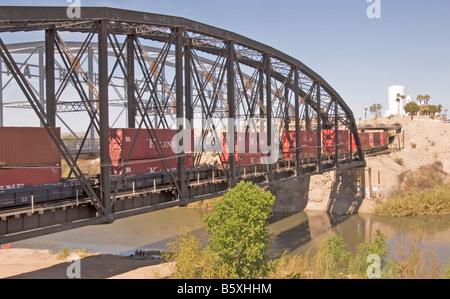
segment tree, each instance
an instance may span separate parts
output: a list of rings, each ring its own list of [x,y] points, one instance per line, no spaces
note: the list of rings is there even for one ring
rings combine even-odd
[[[352,254],[346,250],[347,245],[344,241],[342,237],[338,236],[333,236],[323,240],[322,241],[319,246],[316,254],[313,259],[313,264],[315,268],[318,278],[325,279],[331,279],[346,278],[349,272],[349,268],[350,262],[352,258]]]
[[[422,104],[423,99],[424,101],[423,97],[425,96],[421,95],[419,95],[417,96],[417,100],[419,103],[419,113],[420,111],[419,115],[421,115],[421,112],[422,108],[421,110]]]
[[[417,98],[418,103],[419,101],[419,106],[421,107],[423,99],[423,95],[418,95]]]
[[[248,279],[255,278],[267,272],[269,257],[267,250],[267,246],[269,237],[269,232],[267,226],[267,221],[272,214],[275,197],[268,191],[261,191],[258,186],[250,182],[241,181],[237,186],[232,189],[223,196],[223,201],[219,201],[215,203],[213,214],[205,216],[204,220],[207,224],[207,231],[211,236],[209,245],[212,251],[218,254],[219,263],[225,267],[228,274],[226,278],[237,279]]]
[[[357,250],[356,255],[354,259],[351,264],[350,270],[352,274],[355,278],[367,278],[367,272],[368,266],[367,260],[368,256],[373,254],[377,255],[380,259],[380,268],[384,267],[387,262],[387,258],[389,250],[389,246],[387,244],[387,236],[383,234],[380,230],[376,230],[373,240],[367,240],[357,246]]]
[[[213,213],[204,217],[203,221],[207,223],[207,230],[210,235],[209,243],[203,248],[197,237],[187,231],[183,233],[175,240],[167,244],[168,252],[163,254],[165,261],[174,262],[174,271],[173,278],[182,279],[252,279],[265,276],[277,266],[269,260],[267,246],[269,238],[268,219],[272,214],[275,197],[268,191],[261,191],[259,187],[252,183],[242,181],[234,188],[225,194],[222,200],[215,202]]]
[[[424,97],[423,95],[423,100],[427,103],[424,105],[428,106],[430,98],[431,98],[427,93]]]
[[[374,104],[369,108],[370,112],[374,114],[376,118],[379,117],[381,117],[381,111],[383,107],[381,104],[377,103],[378,104]]]
[[[406,97],[405,96],[400,94],[399,92],[396,96],[396,100],[398,104],[398,115],[399,117],[401,113],[400,112],[400,103],[402,99],[403,101]]]
[[[439,106],[435,105],[428,105],[429,114],[431,115],[435,115],[435,114],[440,112],[440,110]]]
[[[443,106],[440,104],[438,105],[437,106],[439,114],[439,117],[442,117],[442,112]]]
[[[420,108],[418,104],[414,102],[410,102],[406,104],[404,108],[405,112],[411,115],[411,119],[413,119],[413,117],[416,113],[420,111]]]

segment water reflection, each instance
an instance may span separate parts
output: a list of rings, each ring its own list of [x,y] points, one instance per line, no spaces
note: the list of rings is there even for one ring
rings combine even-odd
[[[309,211],[288,215],[276,214],[270,226],[272,237],[271,255],[278,258],[285,250],[295,254],[304,254],[308,251],[314,254],[320,242],[327,237],[334,235],[340,235],[348,245],[348,250],[355,253],[357,245],[364,241],[372,238],[378,229],[388,237],[388,244],[393,249],[389,252],[394,255],[398,239],[412,233],[419,232],[422,237],[422,244],[424,249],[433,249],[440,261],[445,262],[450,259],[450,215],[424,216],[397,218],[382,217],[373,215],[336,215],[315,211]]]
[[[269,227],[271,234],[270,253],[272,257],[277,257],[286,251],[296,254],[305,254],[309,249],[313,255],[318,245],[323,239],[332,235],[340,235],[348,245],[348,250],[355,252],[356,246],[366,240],[372,238],[378,228],[388,237],[388,244],[394,247],[399,236],[413,232],[418,228],[421,230],[422,242],[425,248],[434,248],[437,255],[443,262],[450,258],[450,215],[393,218],[368,215],[337,216],[323,212],[309,211],[298,213],[276,213],[270,221]],[[132,254],[136,249],[153,250],[164,250],[167,243],[175,238],[184,229],[189,229],[205,244],[209,237],[206,231],[206,225],[202,221],[203,216],[210,212],[205,210],[184,208],[172,208],[133,217],[122,219],[108,225],[90,226],[13,243],[13,247],[44,249],[57,251],[65,247],[109,254]]]

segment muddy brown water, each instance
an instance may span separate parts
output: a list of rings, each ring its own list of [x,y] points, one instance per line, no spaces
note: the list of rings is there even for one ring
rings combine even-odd
[[[303,254],[310,250],[314,253],[321,240],[331,235],[340,235],[348,245],[348,250],[354,253],[357,245],[366,240],[372,238],[378,228],[388,237],[388,243],[391,247],[391,255],[394,256],[398,240],[420,229],[422,240],[421,244],[424,249],[432,249],[443,264],[450,260],[450,215],[424,216],[397,218],[383,217],[363,214],[347,216],[330,215],[325,212],[314,211],[295,213],[275,213],[271,219],[269,227],[271,233],[270,254],[276,258],[286,251],[296,254]],[[157,251],[165,249],[167,243],[175,238],[181,232],[186,229],[192,231],[202,242],[206,243],[209,237],[206,231],[206,226],[201,219],[211,211],[200,209],[182,208],[176,207],[118,220],[111,224],[85,227],[63,232],[25,240],[13,243],[12,248],[19,248],[48,249],[56,252],[61,250],[65,247],[72,249],[84,249],[88,252],[121,255],[131,255],[137,250],[148,250]]]

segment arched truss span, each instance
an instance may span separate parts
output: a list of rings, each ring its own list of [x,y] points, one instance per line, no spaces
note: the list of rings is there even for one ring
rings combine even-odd
[[[350,135],[349,142],[355,142],[356,153],[350,150],[350,162],[364,159],[353,113],[340,96],[325,80],[301,62],[273,48],[237,34],[183,18],[109,8],[81,7],[81,18],[68,18],[66,7],[0,7],[0,33],[42,32],[46,42],[35,46],[41,49],[39,76],[44,76],[46,80],[36,84],[24,75],[23,67],[27,65],[26,61],[18,62],[15,56],[25,50],[18,45],[6,45],[0,40],[2,59],[26,97],[29,107],[33,108],[68,163],[73,166],[72,174],[78,178],[99,212],[107,214],[112,205],[104,198],[110,198],[108,154],[108,131],[111,124],[108,112],[109,107],[114,104],[122,105],[127,108],[127,127],[147,129],[151,138],[156,138],[152,133],[152,129],[176,127],[175,119],[184,118],[193,122],[197,119],[239,119],[247,121],[265,119],[268,123],[277,121],[279,131],[275,138],[282,139],[283,131],[294,131],[298,141],[302,130],[317,131],[317,140],[323,140],[323,130],[335,130],[335,167],[340,163],[339,152],[340,147],[338,130],[347,130]],[[60,138],[53,133],[52,127],[56,125],[58,114],[63,107],[78,107],[87,113],[90,119],[84,139],[88,136],[88,131],[96,131],[100,138],[102,194],[98,197],[90,188],[77,164],[77,159],[70,156]],[[184,197],[186,188],[183,177],[183,158],[179,158],[178,169],[180,176],[171,178],[173,186],[179,196]],[[229,182],[233,186],[237,165],[231,155],[230,165],[223,165],[227,170]],[[319,142],[317,170],[323,171],[321,156],[326,142]],[[301,173],[300,147],[296,146],[296,173]],[[76,91],[77,99],[66,97],[69,89]],[[65,42],[73,36],[81,41],[77,43]],[[268,167],[268,177],[271,178],[272,167]],[[274,141],[269,136],[268,144]]]

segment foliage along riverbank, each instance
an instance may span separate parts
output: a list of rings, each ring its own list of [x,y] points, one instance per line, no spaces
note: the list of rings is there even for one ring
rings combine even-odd
[[[431,165],[422,167],[417,170],[412,172],[407,175],[401,189],[388,197],[386,201],[378,204],[375,210],[376,215],[395,217],[399,217],[419,215],[433,215],[450,213],[450,183],[449,175],[442,171],[442,162],[437,161]]]

